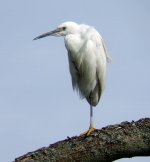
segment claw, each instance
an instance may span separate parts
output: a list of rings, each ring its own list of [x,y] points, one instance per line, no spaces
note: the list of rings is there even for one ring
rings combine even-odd
[[[88,136],[90,136],[96,129],[92,127],[90,128],[89,129],[89,130],[81,134],[79,135],[81,136],[85,136],[83,135]]]

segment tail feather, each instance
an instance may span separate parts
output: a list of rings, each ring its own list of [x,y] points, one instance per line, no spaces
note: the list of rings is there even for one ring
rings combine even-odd
[[[87,98],[86,96],[86,100],[89,101],[87,102],[93,106],[96,106],[99,102],[102,92],[102,90],[101,85],[99,80],[97,80],[97,83],[94,89],[90,94]]]

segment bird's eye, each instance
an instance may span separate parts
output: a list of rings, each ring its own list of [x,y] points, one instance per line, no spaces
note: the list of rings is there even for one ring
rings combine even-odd
[[[62,27],[63,30],[66,30],[66,27]]]

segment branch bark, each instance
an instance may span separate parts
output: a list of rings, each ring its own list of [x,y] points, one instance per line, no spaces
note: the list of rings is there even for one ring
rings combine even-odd
[[[18,158],[16,158],[14,162],[100,162],[110,162],[118,159],[137,156],[150,156],[150,118],[145,118],[135,122],[134,121],[130,122],[123,122],[120,124],[115,125],[111,125],[95,131],[88,137],[84,136],[80,137],[81,136],[77,136],[58,142],[53,144],[48,147],[44,147],[33,152],[28,153]]]

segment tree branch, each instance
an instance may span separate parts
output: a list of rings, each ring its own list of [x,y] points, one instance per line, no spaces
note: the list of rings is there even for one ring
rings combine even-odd
[[[118,159],[137,156],[150,156],[150,118],[141,119],[137,122],[131,121],[133,122],[122,122],[121,124],[113,125],[108,126],[99,130],[94,131],[91,135],[87,137],[83,136],[82,137],[78,136],[67,139],[53,144],[48,147],[44,147],[33,152],[28,153],[18,158],[16,158],[14,162],[100,162],[110,162]]]

